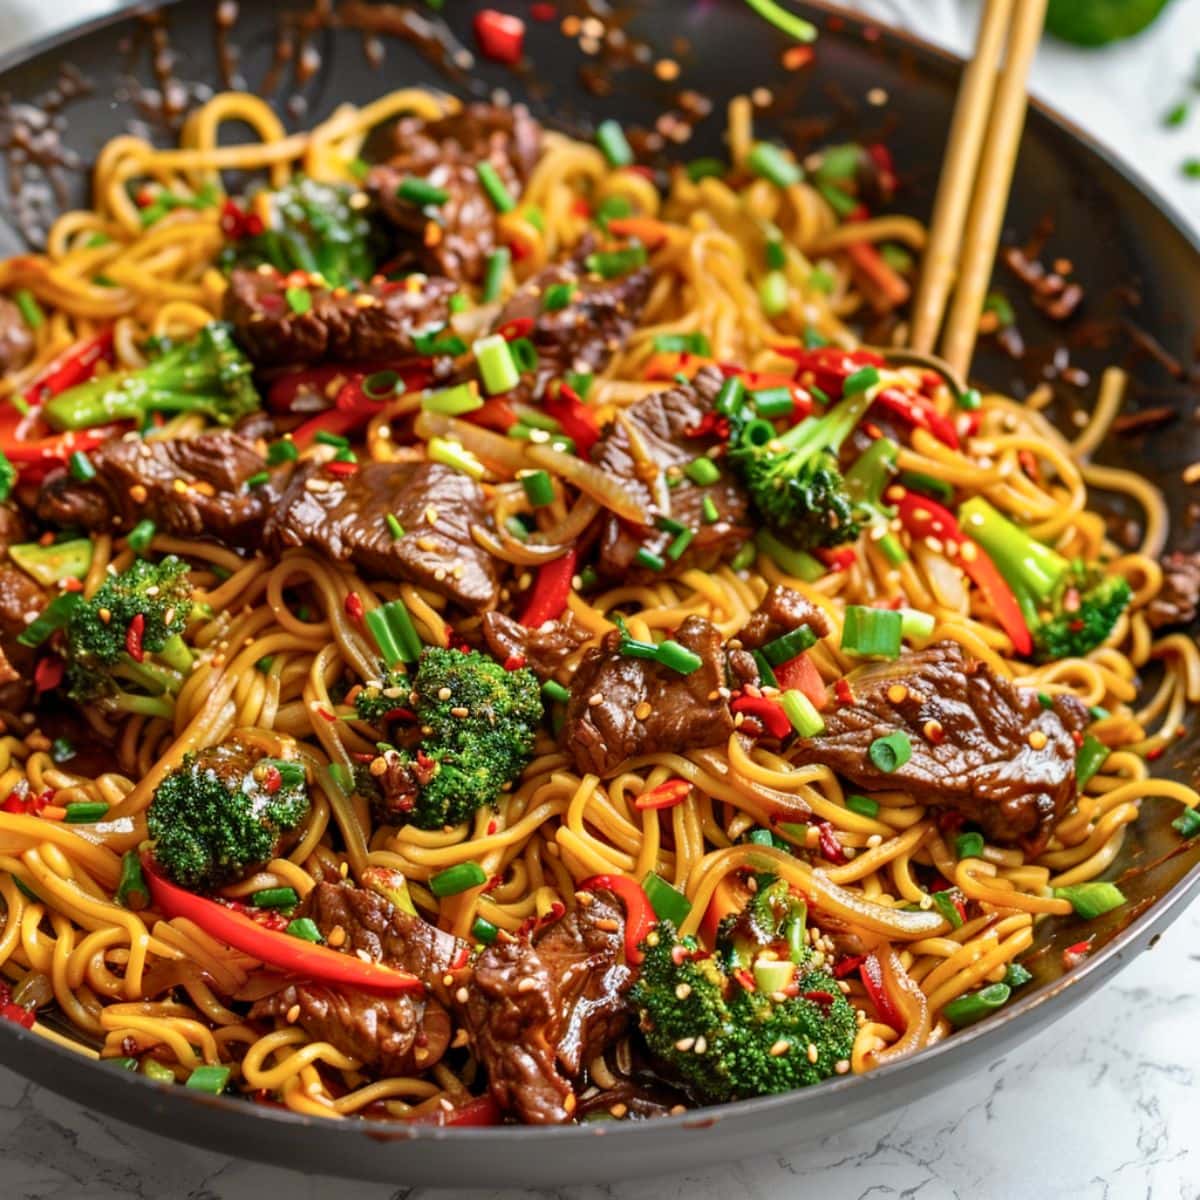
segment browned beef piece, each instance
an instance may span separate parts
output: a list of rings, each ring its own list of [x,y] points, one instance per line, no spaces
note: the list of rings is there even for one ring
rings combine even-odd
[[[490,162],[512,197],[517,200],[540,151],[541,130],[522,105],[505,108],[474,102],[455,115],[431,123],[417,117],[399,120],[395,134],[396,154],[389,163],[372,168],[366,185],[395,234],[395,265],[447,276],[458,282],[481,282],[487,258],[496,245],[496,208],[484,190],[477,173],[477,163]],[[448,193],[444,204],[421,206],[399,197],[398,189],[406,177],[420,178]]]
[[[29,530],[25,517],[14,502],[0,503],[0,550],[13,544],[29,540]]]
[[[33,356],[35,345],[33,333],[16,304],[4,296],[0,296],[0,376],[18,370],[26,365]]]
[[[550,621],[535,629],[525,627],[506,614],[494,610],[484,615],[482,627],[485,640],[492,655],[502,662],[512,657],[524,658],[524,664],[543,680],[554,678],[565,683],[570,676],[564,665],[570,657],[591,635],[568,614],[562,620]]]
[[[407,821],[415,806],[422,787],[430,781],[435,773],[435,766],[431,763],[427,766],[420,760],[408,761],[393,749],[388,749],[381,756],[385,766],[381,774],[372,778],[378,793],[371,795],[371,805],[374,818],[378,824],[400,824]],[[398,700],[397,705],[403,704],[405,700]]]
[[[51,599],[51,594],[16,565],[0,562],[0,712],[16,713],[25,709],[32,698],[33,690],[32,675],[37,652],[19,643],[16,639]]]
[[[1082,729],[1088,718],[1084,706],[1070,697],[1056,697],[1052,709],[1043,708],[1035,692],[994,675],[983,662],[967,658],[958,642],[945,641],[903,655],[892,663],[874,663],[857,669],[846,678],[854,698],[851,704],[828,703],[823,734],[798,741],[792,753],[793,762],[824,764],[861,788],[907,790],[922,804],[953,808],[999,843],[1019,843],[1033,853],[1043,848],[1056,821],[1070,808],[1074,797],[1076,745],[1072,733]],[[911,759],[889,774],[871,761],[868,749],[877,738],[901,730],[911,742]],[[926,729],[931,720],[941,727],[937,741],[930,738]]]
[[[323,362],[391,362],[416,356],[413,334],[446,322],[449,314],[448,301],[456,286],[448,279],[413,276],[401,281],[375,280],[354,292],[310,286],[311,307],[304,314],[294,312],[286,296],[287,278],[271,269],[240,269],[233,271],[224,300],[224,316],[235,326],[236,338],[256,364],[267,366],[308,364]]]
[[[628,1019],[625,995],[634,980],[633,972],[624,963],[624,912],[619,902],[610,894],[599,890],[570,912],[527,939],[498,942],[481,953],[467,987],[467,998],[460,1008],[475,1053],[486,1070],[491,1094],[503,1110],[512,1111],[528,1125],[567,1122],[574,1109],[571,1083],[597,1054],[624,1032]]]
[[[1159,629],[1188,625],[1195,619],[1200,603],[1200,553],[1175,551],[1162,558],[1163,581],[1160,593],[1149,602],[1146,613],[1151,628]]]
[[[466,475],[438,463],[364,462],[353,475],[333,477],[315,465],[302,467],[293,474],[266,528],[266,543],[280,550],[295,546],[311,546],[335,561],[348,561],[375,577],[407,580],[442,595],[464,609],[476,612],[495,606],[498,594],[497,570],[492,557],[474,542],[470,531],[473,524],[486,525],[487,514],[483,493],[478,484]],[[395,538],[386,520],[393,513],[406,532],[403,537]]]
[[[771,586],[747,623],[729,645],[728,658],[731,671],[738,682],[757,684],[759,680],[758,667],[750,653],[801,626],[807,626],[818,639],[826,637],[830,631],[828,619],[823,611],[797,591],[779,584]]]
[[[631,758],[661,750],[679,752],[723,743],[734,729],[727,698],[717,691],[725,686],[723,643],[720,633],[708,620],[694,615],[687,618],[675,634],[675,640],[701,657],[701,667],[686,675],[652,661],[620,654],[620,633],[613,631],[584,655],[572,682],[561,739],[580,771],[609,776]]]
[[[58,527],[78,527],[92,532],[126,531],[145,517],[154,521],[159,532],[181,537],[211,537],[234,546],[253,547],[259,543],[271,498],[270,488],[247,488],[245,481],[267,467],[254,439],[232,430],[217,430],[186,438],[168,438],[152,440],[113,438],[89,454],[97,478],[87,483],[77,482],[65,469],[49,475],[37,500],[37,517]]]
[[[695,533],[683,556],[673,563],[666,555],[675,533],[661,528],[633,526],[610,514],[604,517],[599,540],[597,570],[605,577],[641,584],[659,577],[657,572],[635,564],[635,555],[642,546],[665,560],[669,571],[676,572],[691,568],[710,569],[731,558],[751,534],[746,493],[723,464],[717,482],[703,487],[683,474],[687,466],[715,444],[713,436],[694,436],[709,415],[724,378],[715,368],[704,368],[691,383],[647,396],[622,412],[593,450],[593,460],[647,506],[656,506],[656,498],[666,494],[670,518]],[[657,486],[652,487],[645,467],[634,457],[631,430],[658,472]],[[712,524],[705,520],[703,509],[705,496],[712,498],[720,518]],[[679,480],[667,489],[666,479]]]
[[[446,1007],[432,996],[412,993],[389,997],[312,983],[293,983],[254,1004],[250,1018],[284,1017],[298,1005],[295,1021],[315,1039],[324,1040],[387,1077],[427,1069],[441,1059],[451,1037],[451,1021]],[[315,922],[327,941],[342,950],[416,975],[443,991],[442,978],[465,954],[466,944],[396,907],[376,892],[340,884],[318,883],[298,911]]]

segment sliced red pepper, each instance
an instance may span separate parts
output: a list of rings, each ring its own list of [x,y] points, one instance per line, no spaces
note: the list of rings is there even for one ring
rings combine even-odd
[[[587,458],[599,437],[599,423],[595,411],[588,407],[574,390],[564,383],[560,383],[544,400],[542,406],[545,413],[556,421],[564,434],[573,440],[580,457]]]
[[[481,52],[486,58],[509,65],[517,64],[521,58],[525,33],[525,24],[521,19],[513,15],[486,8],[476,15],[474,23],[475,35]]]
[[[860,964],[860,977],[873,1003],[880,1020],[901,1034],[905,1031],[906,1023],[891,1001],[884,984],[881,966],[877,955],[873,953],[866,956]]]
[[[512,341],[522,337],[528,337],[534,330],[537,321],[532,317],[518,317],[510,320],[498,327],[497,332],[507,341]]]
[[[490,1126],[500,1124],[501,1116],[500,1110],[494,1099],[490,1094],[474,1098],[447,1111],[438,1099],[405,1118],[408,1123],[414,1125],[449,1126]]]
[[[546,622],[558,619],[566,608],[578,559],[578,550],[572,547],[567,553],[540,568],[524,612],[520,618],[520,623],[529,628],[538,628]]]
[[[634,800],[634,807],[641,811],[672,808],[683,802],[691,789],[691,783],[683,779],[671,779],[648,791],[639,794]]]
[[[825,685],[812,661],[804,652],[774,668],[775,678],[780,688],[786,690],[798,690],[808,698],[817,709],[823,709],[827,701],[827,693]]]
[[[913,426],[926,430],[951,449],[958,449],[960,444],[958,435],[952,420],[938,412],[932,400],[922,395],[891,387],[883,390],[876,395],[874,403]]]
[[[1027,655],[1032,652],[1033,644],[1032,636],[1017,600],[1010,587],[981,546],[962,532],[955,517],[948,509],[926,496],[907,491],[897,504],[899,518],[903,526],[915,540],[932,536],[957,548],[955,560],[988,600],[1001,626],[1010,638],[1017,653]]]
[[[628,876],[607,874],[590,877],[579,885],[579,890],[609,890],[621,900],[625,909],[625,952],[627,961],[634,965],[640,964],[643,957],[640,946],[655,925],[657,918],[647,896],[638,882]]]
[[[6,981],[0,980],[0,1019],[10,1021],[30,1030],[36,1022],[36,1009],[16,1004],[12,1000],[12,990]]]
[[[209,935],[281,971],[334,985],[387,994],[424,991],[424,983],[416,976],[272,930],[266,929],[250,918],[224,905],[192,893],[171,883],[160,874],[151,856],[143,853],[142,863],[154,906],[167,919],[182,918],[192,921]]]
[[[113,332],[108,329],[93,338],[72,347],[47,368],[25,393],[25,399],[32,406],[39,406],[47,400],[76,385],[90,379],[101,362],[113,363],[114,359]]]
[[[145,616],[141,613],[137,613],[131,620],[127,629],[125,639],[125,650],[135,662],[143,662],[145,655],[143,645],[143,638],[145,627]]]
[[[872,305],[877,311],[888,312],[908,302],[911,290],[906,280],[885,261],[874,244],[864,241],[847,244],[843,249],[850,261],[853,271],[865,281],[867,286],[864,290],[870,295],[878,296],[880,302]]]
[[[52,656],[40,658],[34,668],[35,690],[39,695],[52,690],[60,684],[65,672],[65,665],[60,658]]]
[[[806,384],[810,381],[835,400],[842,395],[844,381],[851,375],[868,366],[883,367],[884,358],[873,350],[848,350],[831,346],[811,348],[787,346],[772,346],[774,352],[796,363],[796,378]]]
[[[843,979],[856,972],[865,960],[864,954],[857,956],[847,956],[838,961],[834,967],[832,972],[835,979]]]
[[[519,419],[509,402],[499,395],[486,400],[482,407],[468,414],[466,419],[477,425],[501,433],[507,433],[512,426],[518,423]]]
[[[834,829],[831,823],[827,821],[817,821],[812,823],[817,827],[819,835],[819,849],[822,857],[836,865],[842,865],[849,861],[846,857],[842,846],[836,837]]]
[[[791,722],[781,705],[775,701],[766,697],[758,697],[743,695],[735,698],[729,706],[734,713],[741,713],[756,718],[771,736],[780,739],[786,738],[792,731]]]
[[[700,931],[705,944],[714,947],[720,926],[727,916],[740,910],[736,892],[730,877],[726,876],[717,884],[701,922]]]
[[[348,369],[337,364],[315,367],[308,367],[282,374],[273,379],[266,391],[267,408],[278,413],[300,413],[328,407],[331,401],[327,390],[334,381],[348,376]]]

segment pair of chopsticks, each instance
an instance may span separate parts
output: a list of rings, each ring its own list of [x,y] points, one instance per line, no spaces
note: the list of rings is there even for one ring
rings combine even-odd
[[[967,375],[998,245],[1027,108],[1027,77],[1045,20],[1047,0],[986,0],[973,59],[964,72],[957,99],[912,317],[910,346],[922,354],[932,353],[948,302],[950,306],[942,331],[940,355],[961,378]]]

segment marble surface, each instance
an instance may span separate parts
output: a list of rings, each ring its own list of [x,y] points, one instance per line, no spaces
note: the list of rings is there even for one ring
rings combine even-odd
[[[809,1194],[827,1200],[1054,1198],[1065,1200],[1200,1199],[1200,1151],[1196,1150],[1200,1049],[1200,904],[1106,990],[1084,1003],[1062,1023],[988,1069],[928,1096],[924,1101],[817,1145],[676,1177],[556,1191],[565,1200],[775,1200]],[[357,1200],[415,1200],[423,1191],[302,1175],[196,1150],[134,1130],[111,1115],[85,1110],[0,1068],[0,1198],[10,1200],[116,1200],[130,1196],[167,1200],[301,1200],[350,1195]],[[1200,0],[1175,0],[1157,26],[1135,42],[1089,55],[1047,43],[1038,54],[1032,89],[1130,161],[1200,235],[1200,183],[1182,178],[1179,162],[1200,150],[1200,107],[1188,129],[1167,132],[1158,122],[1163,110],[1184,94],[1196,63]],[[977,5],[963,0],[860,0],[853,6],[961,51],[969,48]],[[0,49],[118,6],[110,0],[0,0]],[[522,1194],[496,1191],[496,1200]]]

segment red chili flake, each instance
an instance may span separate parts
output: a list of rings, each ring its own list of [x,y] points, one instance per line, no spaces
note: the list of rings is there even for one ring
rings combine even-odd
[[[498,827],[497,820],[493,819],[489,821],[487,828],[487,834],[490,836],[496,834]]]
[[[1083,734],[1078,730],[1072,730],[1071,732],[1073,740],[1077,748],[1081,747],[1084,741]]]
[[[855,698],[849,680],[843,677],[838,679],[835,683],[834,688],[835,697],[838,703],[847,705],[855,703]]]
[[[783,53],[782,60],[783,66],[788,70],[800,70],[812,63],[815,57],[815,53],[812,47],[808,45],[791,46]]]
[[[65,592],[80,592],[84,589],[82,580],[70,576],[62,585]]]
[[[410,709],[403,707],[398,707],[388,711],[384,716],[384,720],[399,720],[414,721],[416,717],[415,713]],[[369,755],[368,760],[376,756]]]
[[[723,441],[728,439],[730,435],[730,423],[729,418],[714,411],[710,411],[705,413],[700,422],[695,426],[684,431],[685,437],[696,438],[712,435]]]
[[[832,824],[826,821],[815,822],[819,832],[819,846],[822,857],[835,864],[841,865],[849,861],[846,857],[842,846],[836,836]]]
[[[1065,969],[1070,969],[1077,965],[1087,957],[1090,952],[1092,937],[1069,946],[1063,951],[1062,958]]]
[[[634,800],[634,807],[642,811],[672,808],[683,802],[693,786],[685,779],[671,779],[648,791],[638,795]]]
[[[278,792],[282,785],[282,776],[278,768],[273,765],[269,765],[264,772],[262,782],[264,790],[269,794],[274,794]]]
[[[487,894],[493,891],[500,886],[503,880],[503,876],[499,874],[491,876],[483,888],[481,894]]]
[[[327,471],[331,474],[341,477],[345,477],[353,475],[358,469],[358,463],[334,460],[325,464]]]
[[[826,1009],[833,1005],[835,999],[834,995],[827,991],[821,990],[811,990],[801,993],[801,997],[814,1003]]]
[[[504,661],[503,666],[506,671],[515,671],[525,667],[527,661],[525,655],[509,655]]]
[[[570,207],[570,212],[574,215],[586,219],[590,219],[592,212],[591,206],[587,200],[581,197],[575,199]]]
[[[756,983],[752,974],[748,968],[737,968],[733,973],[734,978],[747,992],[755,992],[757,989]]]
[[[928,394],[936,393],[942,383],[942,377],[934,371],[924,371],[920,377],[920,387],[922,391]]]
[[[531,252],[531,247],[519,240],[514,240],[506,243],[511,255],[513,262],[520,262],[530,256]]]
[[[944,833],[955,834],[960,830],[965,823],[965,818],[962,813],[951,810],[945,810],[936,817],[936,823],[940,831]]]
[[[135,198],[135,202],[138,207],[145,208],[150,206],[155,201],[155,194],[148,186],[144,186],[137,191]]]
[[[65,668],[62,660],[56,657],[42,657],[36,664],[34,671],[35,690],[39,695],[52,690],[60,684],[63,678]]]
[[[530,15],[531,19],[541,22],[551,22],[557,19],[557,11],[556,6],[552,3],[539,3],[530,4]]]
[[[1144,757],[1148,761],[1154,761],[1161,757],[1164,753],[1165,747],[1161,744],[1155,746],[1146,752]]]
[[[364,616],[364,604],[361,597],[356,592],[351,592],[347,594],[344,603],[344,610],[349,617],[357,623],[361,622]]]
[[[329,722],[335,722],[337,719],[334,713],[323,707],[319,707],[317,710],[318,714],[324,719]]]
[[[518,317],[510,320],[501,325],[497,331],[506,341],[510,341],[527,336],[533,331],[535,324],[535,319],[531,317]]]
[[[135,662],[143,662],[145,655],[143,645],[143,638],[145,627],[145,618],[143,614],[139,613],[132,618],[126,631],[125,644],[126,651]]]
[[[690,958],[687,948],[677,943],[671,950],[671,957],[673,965],[680,966]]]
[[[448,648],[466,654],[471,652],[472,648],[468,642],[456,631],[451,630],[448,635]]]
[[[434,766],[434,761],[422,750],[418,749],[417,756],[417,760],[418,766],[424,770],[428,770]]]
[[[456,970],[465,966],[469,960],[469,950],[467,946],[462,946],[454,959],[450,964],[450,970]]]
[[[848,956],[841,959],[833,968],[832,972],[835,979],[841,979],[847,977],[857,971],[866,958],[863,954],[858,956]]]
[[[0,806],[0,810],[12,814],[24,814],[27,810],[27,798],[17,791],[13,790],[8,795]]]
[[[489,59],[509,65],[517,64],[521,58],[525,33],[525,24],[519,17],[490,9],[484,9],[475,16],[474,31],[481,53]]]

